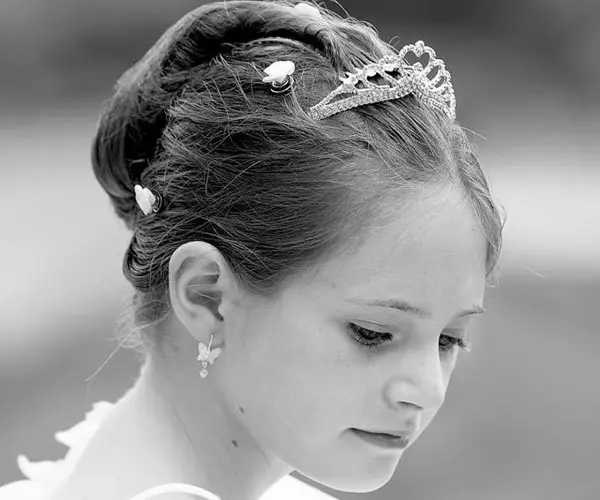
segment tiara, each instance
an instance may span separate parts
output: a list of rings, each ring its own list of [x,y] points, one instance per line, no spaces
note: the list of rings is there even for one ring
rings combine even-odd
[[[353,108],[368,104],[401,98],[412,94],[431,107],[444,113],[451,119],[455,119],[456,102],[450,74],[446,69],[444,61],[436,58],[435,51],[420,40],[413,44],[405,45],[398,54],[385,56],[376,63],[371,63],[354,73],[346,73],[347,77],[340,77],[342,84],[329,94],[321,101],[309,109],[310,116],[316,121]],[[418,61],[411,64],[406,59],[406,55],[419,58],[426,54],[429,58],[425,67]],[[376,75],[388,83],[380,86],[368,80]],[[398,76],[392,76],[393,72]]]

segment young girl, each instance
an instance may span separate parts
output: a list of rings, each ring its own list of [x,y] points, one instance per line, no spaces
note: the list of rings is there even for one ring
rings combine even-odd
[[[440,408],[472,318],[481,312],[487,278],[494,272],[500,248],[502,224],[483,172],[456,118],[451,78],[441,59],[421,41],[396,50],[379,39],[372,27],[352,19],[342,19],[321,7],[305,3],[241,0],[204,5],[181,19],[120,80],[100,120],[93,146],[93,172],[133,234],[122,269],[135,290],[128,341],[137,338],[145,353],[145,362],[135,386],[115,405],[100,401],[82,424],[58,437],[72,448],[63,462],[34,464],[20,456],[21,469],[31,478],[0,488],[0,500],[122,500],[171,499],[274,500],[332,498],[288,475],[295,471],[327,487],[348,492],[371,492],[389,482],[404,451],[416,441]]]

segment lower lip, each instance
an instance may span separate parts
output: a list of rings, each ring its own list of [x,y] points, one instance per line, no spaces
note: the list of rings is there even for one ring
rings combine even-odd
[[[382,448],[391,449],[405,449],[409,443],[409,438],[405,436],[394,436],[387,434],[372,433],[356,429],[352,429],[353,433],[362,440]]]

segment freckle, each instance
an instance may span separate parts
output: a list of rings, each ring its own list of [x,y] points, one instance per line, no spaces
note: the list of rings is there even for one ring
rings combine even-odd
[[[243,408],[244,407],[239,406],[239,411],[243,414],[245,414],[245,412]]]
[[[232,440],[232,444],[236,447],[238,447],[238,442],[236,440]]]

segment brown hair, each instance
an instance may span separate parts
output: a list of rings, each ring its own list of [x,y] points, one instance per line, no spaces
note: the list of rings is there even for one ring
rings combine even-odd
[[[433,183],[452,183],[460,187],[479,219],[488,239],[487,274],[494,272],[501,244],[502,222],[471,144],[459,124],[412,97],[362,106],[319,121],[311,120],[306,110],[339,85],[339,76],[397,51],[382,41],[371,26],[350,18],[342,18],[319,6],[322,17],[307,16],[293,8],[295,2],[239,0],[205,5],[187,14],[164,34],[148,53],[121,77],[101,117],[93,146],[92,161],[97,179],[109,195],[117,213],[134,232],[123,263],[124,274],[135,288],[133,321],[140,328],[160,321],[169,312],[168,261],[176,248],[187,241],[203,240],[220,249],[243,286],[252,292],[268,296],[281,287],[285,279],[325,258],[372,222],[386,196],[398,197],[399,189]],[[294,60],[296,89],[287,95],[273,95],[262,81],[263,69],[276,60]],[[133,186],[138,182],[164,197],[163,211],[144,216],[137,206]]]

